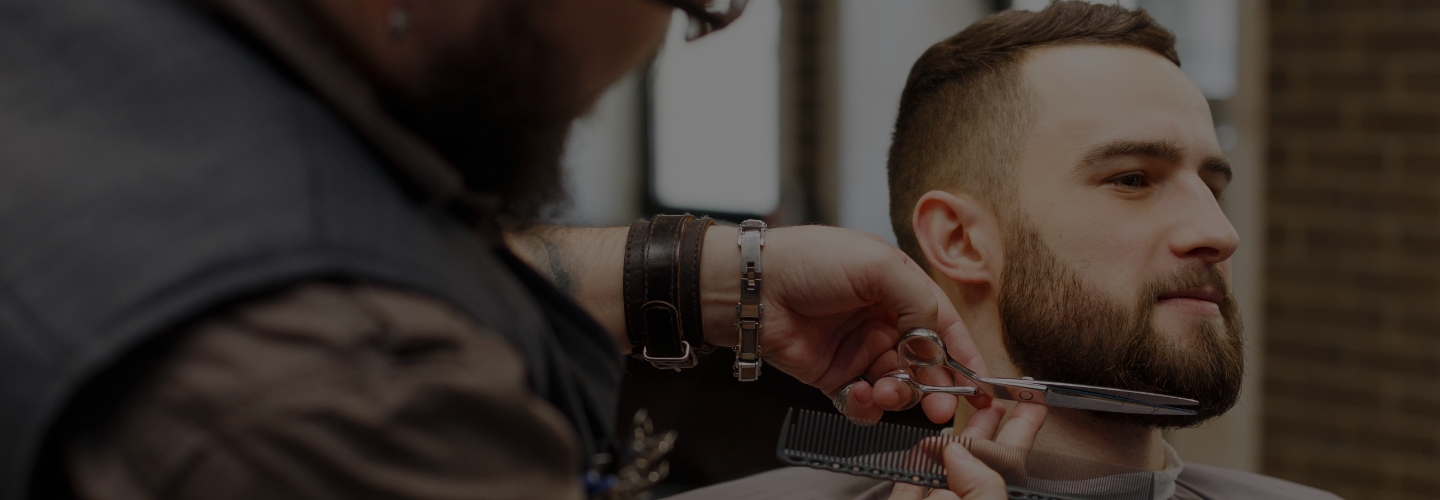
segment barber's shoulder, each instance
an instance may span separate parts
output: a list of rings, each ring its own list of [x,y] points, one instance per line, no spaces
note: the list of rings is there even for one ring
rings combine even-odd
[[[1200,494],[1201,498],[1228,499],[1305,499],[1338,500],[1340,497],[1326,491],[1281,479],[1253,473],[1198,464],[1186,464],[1177,481],[1178,485]]]

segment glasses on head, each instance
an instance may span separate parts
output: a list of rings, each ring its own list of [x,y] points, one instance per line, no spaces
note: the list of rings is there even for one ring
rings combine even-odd
[[[660,0],[666,3],[680,9],[686,13],[690,19],[686,34],[686,41],[692,41],[723,28],[731,23],[740,16],[749,0]]]

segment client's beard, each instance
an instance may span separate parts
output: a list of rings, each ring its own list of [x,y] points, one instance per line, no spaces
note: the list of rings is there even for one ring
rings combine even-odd
[[[437,56],[427,70],[429,84],[423,96],[406,96],[394,91],[384,95],[387,108],[403,125],[419,134],[462,172],[468,189],[500,201],[496,216],[513,228],[547,217],[565,198],[562,180],[561,155],[572,122],[590,106],[596,96],[580,96],[573,87],[572,63],[536,28],[535,21],[549,3],[533,0],[503,0],[492,3],[475,38],[451,47]]]
[[[1091,411],[1096,418],[1111,422],[1154,428],[1179,428],[1196,426],[1229,410],[1237,401],[1244,373],[1242,325],[1225,277],[1213,268],[1190,267],[1145,285],[1129,308],[1090,286],[1058,260],[1023,220],[1006,233],[1006,258],[999,304],[1005,346],[1015,365],[1023,374],[1038,379],[1137,390],[1197,399],[1200,405],[1185,408],[1198,411],[1194,416],[1157,416]],[[1151,320],[1159,294],[1208,285],[1222,292],[1225,299],[1219,304],[1224,326],[1207,321],[1197,321],[1192,332],[1175,332],[1171,339],[1155,329]]]

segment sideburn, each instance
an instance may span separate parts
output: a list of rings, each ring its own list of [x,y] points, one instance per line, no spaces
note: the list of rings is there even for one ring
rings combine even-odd
[[[1188,268],[1145,285],[1131,308],[1125,308],[1086,283],[1072,270],[1065,267],[1026,223],[1018,223],[1006,235],[1007,250],[999,304],[1005,346],[1017,368],[1026,375],[1043,380],[1103,386],[1180,396],[1200,400],[1194,416],[1156,416],[1101,412],[1092,412],[1097,419],[1121,424],[1157,428],[1184,428],[1198,425],[1228,411],[1238,399],[1245,370],[1241,321],[1226,279],[1214,268]],[[1152,318],[1157,297],[1167,291],[1209,285],[1218,288],[1226,298],[1220,305],[1224,327],[1208,322],[1197,322],[1194,330],[1169,337],[1153,328]]]

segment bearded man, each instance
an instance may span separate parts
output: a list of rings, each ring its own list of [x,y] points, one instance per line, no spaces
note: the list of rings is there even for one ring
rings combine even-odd
[[[1155,498],[1318,498],[1327,493],[1268,477],[1184,463],[1162,439],[1161,429],[1197,426],[1224,413],[1236,403],[1244,374],[1242,324],[1229,286],[1230,258],[1241,242],[1218,203],[1231,179],[1231,169],[1217,142],[1207,101],[1180,69],[1173,36],[1141,10],[1062,1],[1036,13],[1009,12],[989,18],[928,50],[914,65],[902,99],[889,161],[891,215],[901,247],[926,266],[968,324],[993,374],[1123,388],[1199,399],[1194,416],[1152,416],[1051,408],[1034,439],[1034,448],[1157,472]]]
[[[1154,472],[1154,499],[1335,498],[1326,492],[1264,476],[1183,462],[1162,438],[1161,429],[1197,426],[1226,412],[1236,402],[1244,373],[1242,324],[1227,282],[1239,237],[1218,204],[1231,178],[1231,168],[1218,146],[1207,100],[1180,70],[1173,35],[1141,10],[1063,0],[1039,12],[1009,11],[990,16],[926,51],[913,67],[901,99],[888,166],[892,221],[901,247],[928,270],[959,311],[994,376],[1098,385],[1199,399],[1194,416],[1153,416],[1019,405],[1002,428],[1003,408],[997,405],[973,413],[961,434]],[[859,480],[826,478],[809,471],[785,470],[745,479],[747,491],[825,491],[819,498],[883,498],[891,488]],[[956,486],[928,494],[928,498],[990,498],[976,489]],[[892,499],[919,499],[927,491],[903,483],[893,489]],[[717,488],[683,498],[725,498]]]

